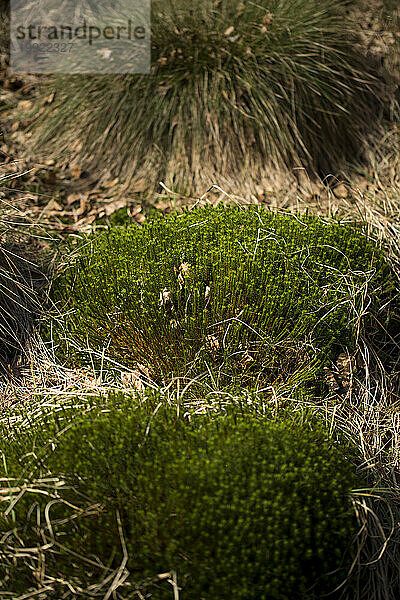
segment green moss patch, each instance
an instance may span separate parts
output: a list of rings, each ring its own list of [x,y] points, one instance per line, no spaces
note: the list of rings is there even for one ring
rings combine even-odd
[[[258,377],[263,383],[293,382],[317,378],[323,366],[334,360],[344,348],[354,349],[360,337],[367,338],[384,356],[396,336],[394,279],[382,251],[353,226],[325,222],[310,216],[299,217],[254,209],[227,208],[223,209],[206,208],[155,219],[142,228],[132,227],[109,230],[98,238],[85,240],[74,264],[63,273],[55,283],[53,295],[65,317],[55,329],[55,337],[64,353],[72,360],[85,363],[105,355],[126,367],[136,368],[139,364],[156,382],[173,375],[190,378],[212,370],[223,380],[246,384]],[[95,351],[91,357],[76,347]]]
[[[0,520],[3,535],[1,573],[8,592],[26,593],[41,585],[48,586],[48,597],[60,597],[67,588],[79,590],[80,597],[89,597],[89,591],[107,590],[120,567],[124,577],[120,581],[121,597],[129,597],[129,590],[138,589],[148,598],[171,598],[171,584],[157,579],[159,573],[174,572],[186,600],[211,599],[259,600],[320,597],[345,579],[353,557],[350,546],[357,527],[348,492],[359,484],[350,459],[352,452],[346,445],[338,449],[321,425],[297,424],[290,418],[278,421],[235,408],[223,416],[193,416],[189,421],[177,407],[161,408],[159,396],[138,404],[135,398],[116,395],[108,399],[74,400],[75,407],[39,417],[28,428],[15,425],[1,436],[3,490],[8,487],[9,508]]]

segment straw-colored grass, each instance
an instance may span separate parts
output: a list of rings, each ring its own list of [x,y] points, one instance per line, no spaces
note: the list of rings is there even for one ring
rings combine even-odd
[[[33,324],[41,309],[41,306],[37,292],[44,282],[45,278],[38,264],[32,261],[39,257],[32,258],[32,252],[29,252],[29,242],[32,238],[33,231],[32,225],[27,218],[21,216],[22,212],[5,200],[1,200],[0,205],[0,370],[3,374],[12,370],[24,349],[33,330]],[[0,191],[6,188],[8,180],[19,175],[5,175],[0,177]]]
[[[152,11],[152,71],[150,76],[70,76],[45,78],[33,123],[33,148],[77,163],[95,173],[97,178],[118,177],[132,188],[154,190],[162,180],[171,188],[192,193],[215,183],[253,181],[253,187],[279,170],[287,173],[294,168],[303,167],[312,172],[326,174],[348,162],[356,162],[366,158],[365,150],[380,128],[378,123],[379,85],[365,58],[354,50],[355,40],[343,16],[346,2],[292,0],[285,2],[266,0],[256,3],[221,0],[194,3],[187,0],[154,0]]]

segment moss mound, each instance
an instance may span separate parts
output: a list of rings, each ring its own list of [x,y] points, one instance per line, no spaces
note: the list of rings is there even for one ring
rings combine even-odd
[[[171,216],[158,218],[139,229],[135,227],[112,229],[96,239],[85,240],[78,259],[55,283],[53,294],[66,318],[58,322],[59,344],[70,359],[88,361],[88,354],[74,350],[76,346],[94,349],[94,357],[105,355],[127,367],[142,367],[156,381],[174,375],[193,378],[212,369],[222,381],[233,380],[245,385],[256,376],[266,383],[293,382],[317,377],[322,367],[335,359],[345,347],[353,349],[360,335],[368,335],[384,356],[387,343],[396,335],[393,311],[394,282],[381,250],[353,227],[324,222],[310,216],[300,218],[256,209],[222,208],[205,208]],[[388,326],[391,338],[383,333]]]
[[[347,1],[313,0],[261,0],[255,4],[232,0],[193,2],[189,0],[153,0],[152,5],[152,75],[76,76],[49,78],[43,82],[43,96],[53,98],[51,103],[38,102],[38,114],[33,123],[35,153],[40,145],[50,152],[62,153],[97,174],[108,170],[112,175],[154,189],[161,180],[171,187],[203,192],[211,183],[253,178],[254,184],[269,176],[270,170],[303,166],[312,171],[330,173],[345,161],[354,162],[362,157],[367,140],[377,129],[377,83],[363,57],[356,53],[354,40],[344,16]]]
[[[9,479],[13,505],[1,522],[1,530],[10,532],[3,538],[1,570],[9,591],[25,592],[34,588],[37,568],[43,565],[38,585],[49,586],[48,597],[59,597],[66,588],[93,592],[105,576],[122,565],[129,570],[128,580],[122,568],[121,594],[124,590],[123,583],[155,598],[171,598],[171,584],[157,580],[157,574],[175,571],[186,600],[223,599],[251,600],[319,597],[343,581],[353,558],[348,546],[357,529],[348,493],[358,483],[349,459],[350,448],[337,448],[322,427],[297,424],[291,419],[277,422],[236,408],[221,417],[193,416],[190,422],[175,408],[160,408],[158,396],[140,404],[134,399],[117,395],[110,398],[75,402],[77,407],[40,417],[28,430],[14,425],[11,434],[1,435],[2,475]],[[24,494],[16,498],[21,485],[26,485]],[[27,554],[23,548],[38,548]],[[114,574],[108,578],[107,590]]]

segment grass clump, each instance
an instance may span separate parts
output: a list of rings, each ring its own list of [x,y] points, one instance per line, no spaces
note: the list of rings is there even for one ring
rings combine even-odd
[[[9,41],[10,33],[9,29],[10,23],[10,4],[9,0],[1,0],[0,3],[0,52],[3,53],[9,51]]]
[[[128,367],[143,366],[152,379],[159,381],[172,375],[194,378],[211,369],[221,381],[230,380],[245,384],[257,377],[264,383],[296,382],[314,377],[345,348],[354,349],[360,336],[367,336],[384,358],[398,333],[398,317],[394,282],[382,251],[354,227],[324,222],[314,217],[277,214],[264,210],[231,208],[206,208],[154,219],[141,229],[134,227],[112,229],[94,239],[85,240],[74,264],[61,274],[54,284],[53,295],[65,317],[60,319],[54,335],[66,355],[76,361],[89,361],[85,348],[94,350],[90,360],[104,355]]]
[[[155,0],[152,4],[152,75],[86,76],[51,77],[43,80],[43,96],[53,100],[49,103],[38,102],[38,113],[33,122],[35,153],[41,144],[47,152],[64,154],[95,173],[107,173],[152,189],[162,180],[171,188],[197,192],[212,183],[245,178],[257,182],[274,168],[307,167],[311,172],[330,173],[346,161],[353,162],[362,158],[367,138],[377,130],[377,83],[365,59],[355,51],[353,37],[343,15],[347,2],[324,0],[262,0],[256,4],[229,0],[196,2],[188,0]]]
[[[25,258],[16,254],[14,244],[6,243],[0,241],[0,373],[7,373],[14,365],[24,348],[33,328],[34,321],[40,311],[40,305],[37,293],[38,288],[43,285],[44,277],[38,267]],[[0,226],[0,237],[5,230],[1,221]]]
[[[45,285],[44,263],[43,259],[37,264],[39,245],[36,240],[36,236],[29,222],[18,208],[3,200],[0,204],[0,374],[9,373],[24,349],[33,329],[34,323],[41,310],[41,303],[39,299],[39,290]],[[19,177],[18,175],[0,176],[0,193],[4,196],[2,189],[6,189],[6,179]]]
[[[26,592],[42,585],[55,594],[70,590],[105,594],[118,571],[123,598],[124,586],[156,598],[172,598],[171,585],[157,580],[157,574],[175,572],[184,597],[191,600],[219,598],[249,600],[320,597],[345,579],[352,560],[351,539],[358,532],[348,493],[359,483],[350,461],[351,449],[336,447],[323,427],[315,423],[295,423],[291,417],[280,421],[235,407],[222,416],[185,416],[175,407],[160,407],[158,395],[139,404],[133,397],[116,396],[75,402],[75,407],[42,416],[27,429],[15,426],[1,437],[1,449],[11,505],[1,520],[3,535],[1,569],[9,591]],[[43,566],[37,582],[33,582],[39,564]],[[26,555],[24,548],[38,549]]]

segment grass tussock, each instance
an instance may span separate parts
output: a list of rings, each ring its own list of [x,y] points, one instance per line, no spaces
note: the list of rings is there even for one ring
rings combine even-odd
[[[6,0],[2,0],[0,3],[0,54],[4,56],[9,53],[9,42],[10,32],[9,28],[10,24],[10,11],[9,2]]]
[[[196,2],[155,0],[152,7],[152,71],[150,76],[60,76],[43,79],[43,97],[38,103],[33,125],[35,153],[41,145],[46,153],[56,153],[103,176],[116,176],[130,184],[154,190],[161,180],[170,188],[193,192],[218,181],[251,179],[255,184],[267,178],[273,170],[303,167],[312,172],[331,172],[347,161],[353,163],[365,158],[366,140],[378,132],[377,111],[380,84],[371,72],[366,58],[356,51],[353,36],[343,16],[346,2],[292,0],[285,2],[270,0],[254,3],[219,1]]]
[[[45,282],[45,277],[40,267],[34,260],[32,251],[29,247],[33,232],[31,225],[18,209],[2,200],[0,207],[0,369],[1,373],[10,372],[21,354],[24,350],[32,332],[34,322],[41,310],[41,303],[39,299],[38,292]],[[0,190],[8,177],[0,178]]]

